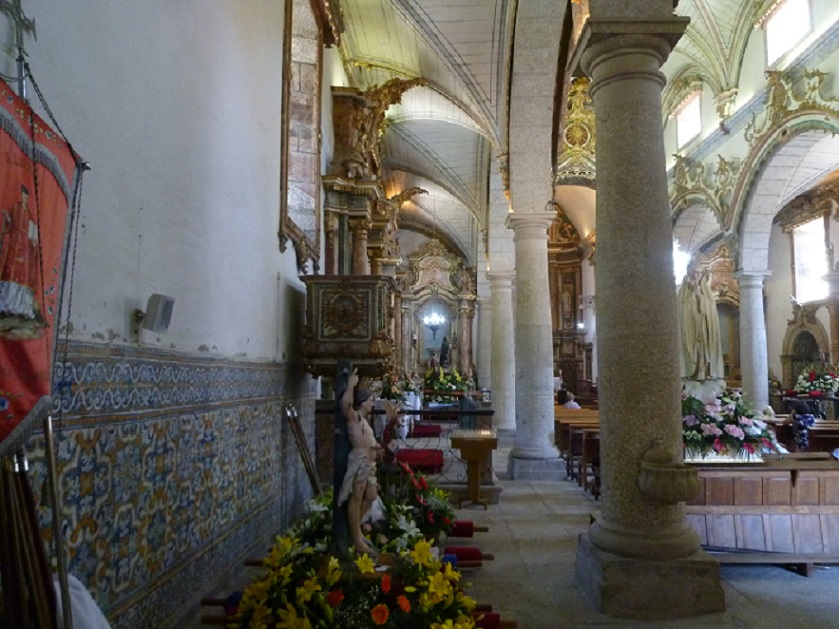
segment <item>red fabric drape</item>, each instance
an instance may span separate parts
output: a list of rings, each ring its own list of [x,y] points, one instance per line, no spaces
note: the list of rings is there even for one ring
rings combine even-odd
[[[55,341],[55,324],[58,314],[59,287],[68,211],[75,181],[75,160],[66,142],[39,118],[25,102],[21,100],[7,84],[0,82],[0,205],[0,444],[4,441],[27,416],[42,397],[50,394],[53,349]]]

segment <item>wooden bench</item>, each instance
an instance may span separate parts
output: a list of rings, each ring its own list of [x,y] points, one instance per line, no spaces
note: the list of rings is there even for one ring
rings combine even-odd
[[[585,409],[565,409],[560,407],[555,409],[555,442],[566,462],[566,477],[570,480],[578,477],[575,465],[583,455],[583,442],[584,430],[591,430],[599,433],[599,412]],[[585,469],[587,475],[587,467],[592,459],[588,459],[585,467],[580,467],[581,470]]]

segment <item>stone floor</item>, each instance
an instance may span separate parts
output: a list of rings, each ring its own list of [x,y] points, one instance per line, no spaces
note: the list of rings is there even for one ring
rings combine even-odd
[[[723,613],[679,621],[641,622],[616,619],[599,613],[574,582],[574,565],[578,535],[586,530],[592,517],[599,517],[599,504],[572,482],[507,481],[503,479],[512,437],[504,434],[494,460],[502,491],[500,503],[488,507],[468,506],[458,511],[458,516],[489,527],[489,532],[478,533],[470,540],[451,540],[452,544],[477,546],[496,557],[480,568],[463,572],[468,593],[482,603],[489,603],[505,618],[517,621],[519,629],[552,629],[602,626],[680,628],[720,627],[774,629],[815,629],[839,627],[839,566],[817,568],[813,577],[807,578],[780,567],[764,566],[722,566],[727,611]],[[217,593],[247,582],[248,573],[230,574]],[[173,626],[191,629],[200,627],[200,610],[194,610],[193,615]]]

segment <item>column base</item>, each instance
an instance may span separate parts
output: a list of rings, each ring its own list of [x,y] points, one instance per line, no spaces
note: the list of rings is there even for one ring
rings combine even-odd
[[[602,551],[593,545],[588,534],[579,535],[575,571],[577,583],[593,602],[599,611],[610,616],[648,620],[662,620],[683,618],[725,611],[725,599],[720,578],[719,563],[700,550],[689,557],[678,559],[651,559],[629,558]]]
[[[508,460],[508,477],[512,480],[521,480],[552,481],[565,480],[566,476],[566,469],[564,461],[557,457],[537,459],[531,458],[521,458],[516,456],[513,451]]]

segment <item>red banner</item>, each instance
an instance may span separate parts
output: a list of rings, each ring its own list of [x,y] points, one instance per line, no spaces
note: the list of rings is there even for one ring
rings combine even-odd
[[[0,82],[0,246],[0,445],[7,446],[6,439],[17,441],[23,438],[25,431],[15,429],[48,411],[46,396],[50,395],[53,352],[56,335],[55,326],[59,313],[59,293],[68,207],[71,203],[76,174],[75,161],[67,143],[32,111],[7,84]]]

